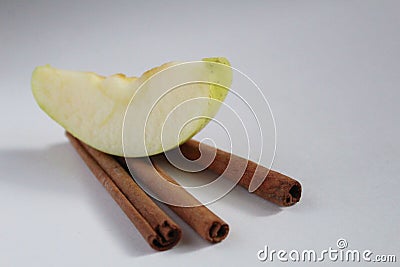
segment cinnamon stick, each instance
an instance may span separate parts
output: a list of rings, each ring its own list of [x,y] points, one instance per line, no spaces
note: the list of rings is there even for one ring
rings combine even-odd
[[[292,206],[300,200],[302,189],[301,184],[297,181],[285,175],[273,170],[270,170],[249,160],[227,152],[201,143],[201,151],[209,156],[216,155],[210,165],[200,160],[195,162],[219,175],[223,175],[227,177],[235,177],[235,168],[227,169],[228,165],[235,166],[246,166],[246,167],[238,183],[238,184],[247,189],[249,188],[250,183],[253,178],[264,178],[262,177],[255,177],[261,173],[268,173],[264,181],[254,192],[255,194],[280,206]],[[199,159],[201,155],[199,147],[200,143],[198,141],[191,139],[180,146],[180,150],[185,157],[190,160],[195,160]],[[261,168],[262,172],[255,172],[256,168]]]
[[[182,203],[184,206],[175,205],[167,203],[165,204],[188,224],[204,239],[212,243],[216,243],[220,242],[226,238],[229,232],[229,225],[203,205],[195,198],[178,184],[171,176],[167,174],[155,160],[152,160],[152,164],[147,160],[136,158],[129,158],[128,163],[131,171],[134,176],[143,181],[148,188],[159,197],[174,203]],[[163,186],[166,182],[164,180],[178,186],[172,188]]]
[[[151,247],[156,250],[161,251],[169,249],[176,245],[179,241],[181,237],[181,228],[151,200],[132,179],[129,175],[112,156],[96,150],[81,142],[70,134],[66,132],[66,135],[75,149],[99,181],[109,193],[125,213]]]

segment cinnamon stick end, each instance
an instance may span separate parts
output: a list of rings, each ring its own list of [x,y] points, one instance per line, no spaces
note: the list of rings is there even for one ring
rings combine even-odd
[[[182,233],[180,229],[176,227],[171,227],[173,228],[169,229],[166,235],[149,236],[148,241],[148,242],[152,248],[158,251],[163,251],[168,250],[175,246],[179,241],[181,238]]]
[[[302,188],[300,183],[296,181],[290,188],[287,193],[285,197],[284,196],[284,201],[281,202],[282,206],[288,207],[293,205],[300,201],[301,196],[302,192]]]
[[[219,222],[214,222],[210,228],[209,233],[209,241],[213,243],[217,243],[220,242],[226,238],[229,232],[229,228],[228,224]]]

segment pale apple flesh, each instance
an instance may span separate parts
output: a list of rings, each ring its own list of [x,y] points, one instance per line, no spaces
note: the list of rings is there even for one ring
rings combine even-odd
[[[157,154],[176,147],[192,137],[206,125],[210,118],[214,117],[227,94],[232,78],[232,72],[228,61],[223,58],[209,58],[195,64],[171,62],[146,72],[140,78],[130,77],[120,74],[105,77],[89,72],[81,72],[56,69],[48,65],[39,67],[34,70],[32,77],[32,91],[37,102],[44,111],[70,133],[82,141],[97,149],[110,154],[129,157],[139,157]]]

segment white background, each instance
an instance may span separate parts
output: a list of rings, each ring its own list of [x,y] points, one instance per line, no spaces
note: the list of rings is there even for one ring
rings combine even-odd
[[[189,1],[173,1],[138,3],[131,1],[4,1],[0,1],[0,120],[1,124],[0,155],[0,266],[143,266],[159,264],[186,266],[219,266],[270,265],[258,261],[256,253],[266,245],[271,249],[299,250],[336,248],[337,238],[346,238],[350,249],[369,249],[378,254],[396,254],[399,262],[400,233],[399,190],[400,128],[399,123],[400,75],[400,1],[248,1],[242,4],[237,1],[205,1],[201,4]],[[178,218],[174,217],[184,230],[183,240],[169,252],[155,252],[147,245],[127,218],[89,171],[68,143],[61,128],[39,109],[30,92],[30,75],[35,66],[49,63],[58,68],[93,71],[105,75],[121,72],[130,75],[138,75],[150,68],[171,60],[194,60],[211,56],[224,56],[230,59],[232,65],[247,74],[260,86],[270,103],[276,120],[278,143],[273,168],[299,179],[305,187],[301,203],[289,208],[280,208],[238,188],[209,207],[229,223],[231,231],[227,239],[220,244],[211,245],[201,239]],[[335,263],[339,267],[353,264]]]

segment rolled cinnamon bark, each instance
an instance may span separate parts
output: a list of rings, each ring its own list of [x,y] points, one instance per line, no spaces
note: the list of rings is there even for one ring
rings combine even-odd
[[[97,150],[96,150],[81,142],[70,134],[65,133],[73,146],[95,176],[125,213],[151,247],[156,250],[161,251],[169,249],[176,245],[181,238],[181,228],[153,202],[132,179],[129,175],[119,164],[113,157]]]
[[[180,146],[180,150],[185,157],[190,160],[197,160],[196,163],[210,170],[219,175],[223,174],[227,177],[235,177],[235,169],[233,168],[227,169],[229,164],[232,166],[247,166],[238,183],[238,184],[247,189],[249,188],[250,183],[253,178],[258,179],[265,178],[263,177],[256,177],[261,173],[268,173],[264,181],[254,192],[255,194],[280,206],[289,206],[293,205],[299,201],[301,197],[302,188],[300,183],[298,181],[278,172],[268,169],[249,160],[216,148],[207,145],[203,143],[201,145],[201,151],[209,156],[215,156],[214,160],[209,164],[196,159],[199,159],[201,155],[199,147],[200,143],[193,138]],[[256,172],[256,168],[261,168],[261,172]]]
[[[180,186],[172,177],[167,174],[157,162],[156,160],[152,160],[152,165],[147,159],[135,158],[129,158],[128,160],[130,169],[134,177],[141,180],[145,185],[148,188],[161,199],[168,200],[165,204],[188,224],[204,239],[212,243],[216,243],[220,242],[226,238],[229,232],[229,225],[203,205],[187,191]],[[163,186],[166,181],[178,186],[172,188]],[[173,205],[169,203],[182,203],[184,206]],[[119,162],[124,161],[120,159]]]

